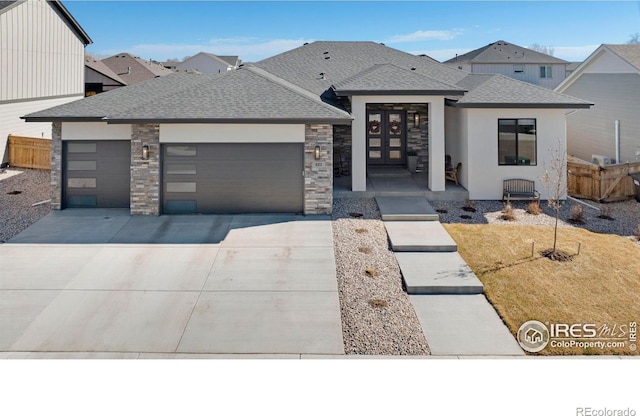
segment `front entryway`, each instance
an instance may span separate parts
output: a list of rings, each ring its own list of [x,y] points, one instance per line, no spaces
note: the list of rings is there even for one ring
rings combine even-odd
[[[367,113],[367,161],[368,165],[380,165],[397,166],[406,164],[406,112],[393,110],[369,110]]]

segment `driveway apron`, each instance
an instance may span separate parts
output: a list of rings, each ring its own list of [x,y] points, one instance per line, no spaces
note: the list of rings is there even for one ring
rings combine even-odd
[[[158,354],[183,357],[192,354],[283,354],[344,354],[330,219],[326,217],[290,215],[239,215],[131,217],[118,210],[70,210],[52,213],[0,247],[0,351],[5,354],[44,353],[75,353],[79,356],[96,356],[87,353]]]

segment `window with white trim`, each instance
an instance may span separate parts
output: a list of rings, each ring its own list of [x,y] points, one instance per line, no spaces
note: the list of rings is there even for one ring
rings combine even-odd
[[[540,66],[540,78],[548,78],[548,79],[552,78],[552,67],[550,66]]]

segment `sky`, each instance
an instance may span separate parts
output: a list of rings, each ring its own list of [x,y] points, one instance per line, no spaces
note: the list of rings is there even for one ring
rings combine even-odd
[[[366,40],[384,43],[388,46],[415,54],[426,54],[441,61],[500,40],[526,47],[535,44],[554,47],[554,56],[570,61],[582,61],[602,43],[626,43],[634,33],[640,32],[640,1],[388,1],[283,1],[98,1],[65,0],[64,4],[93,40],[85,51],[102,58],[126,51],[143,58],[162,61],[174,58],[182,59],[202,51],[223,55],[239,55],[244,62],[254,62],[316,40]]]

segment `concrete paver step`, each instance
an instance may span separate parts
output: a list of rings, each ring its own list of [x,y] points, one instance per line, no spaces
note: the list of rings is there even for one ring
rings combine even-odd
[[[481,294],[484,290],[483,285],[466,263],[457,252],[431,253],[426,252],[416,253],[401,252],[395,254],[399,264],[408,294]]]
[[[515,356],[523,356],[524,353],[515,339],[483,295],[410,295],[409,297],[418,317],[429,345],[432,355]]]
[[[382,221],[439,221],[439,216],[429,203],[425,197],[415,196],[379,196],[375,198],[381,214]]]
[[[457,245],[440,223],[436,221],[385,221],[384,224],[394,252],[453,252],[457,251]]]

